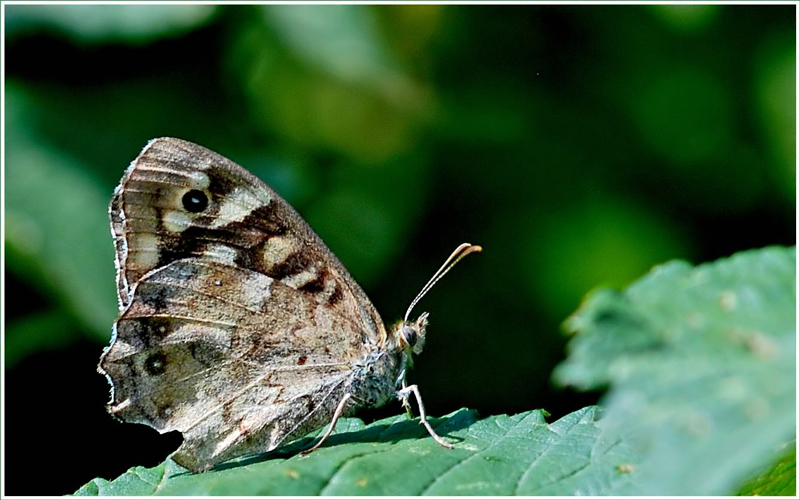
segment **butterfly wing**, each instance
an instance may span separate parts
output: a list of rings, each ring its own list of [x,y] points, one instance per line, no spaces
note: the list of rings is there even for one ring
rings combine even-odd
[[[176,260],[189,257],[200,257],[250,269],[277,279],[288,279],[311,291],[326,291],[334,299],[345,293],[353,294],[365,310],[364,320],[376,331],[382,330],[382,322],[365,294],[334,255],[294,209],[262,181],[235,163],[214,152],[193,143],[173,138],[159,138],[151,141],[131,164],[116,190],[110,206],[111,228],[116,250],[118,294],[121,311],[129,301],[132,285],[148,272]],[[346,289],[325,289],[325,272],[330,272]]]
[[[113,385],[109,411],[125,421],[145,423],[163,432],[180,430],[185,440],[174,456],[179,463],[198,472],[234,456],[271,450],[289,437],[299,435],[327,422],[351,379],[353,364],[383,343],[386,334],[378,313],[338,260],[293,209],[270,188],[236,164],[204,148],[184,141],[170,138],[153,140],[132,164],[114,195],[110,210],[118,270],[117,284],[121,312],[110,344],[101,358],[100,369]]]
[[[162,432],[178,430],[184,434],[184,442],[173,458],[191,470],[203,470],[234,456],[272,450],[289,436],[302,434],[326,423],[347,387],[352,368],[349,361],[360,357],[363,346],[361,339],[349,333],[349,322],[297,294],[297,290],[259,273],[198,259],[183,259],[152,272],[136,282],[130,305],[116,323],[114,340],[101,359],[101,368],[114,383],[109,411],[124,421],[148,424]]]

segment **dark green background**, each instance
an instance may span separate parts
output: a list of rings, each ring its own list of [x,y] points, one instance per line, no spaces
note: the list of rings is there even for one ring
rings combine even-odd
[[[441,261],[463,240],[482,245],[485,252],[464,260],[419,306],[432,314],[427,346],[409,380],[419,385],[432,416],[469,406],[486,415],[544,408],[557,418],[598,398],[552,387],[550,369],[563,358],[566,339],[559,326],[593,286],[623,286],[658,263],[677,257],[699,263],[749,248],[795,242],[795,6],[5,6],[6,43],[4,224],[5,232],[5,477],[7,494],[65,494],[96,476],[112,479],[133,465],[155,465],[180,444],[179,435],[160,436],[148,427],[116,423],[104,410],[109,388],[95,368],[116,313],[113,256],[105,208],[127,164],[152,137],[173,136],[197,142],[236,161],[268,182],[302,213],[368,292],[387,322],[395,321]],[[396,403],[381,412],[362,412],[365,420],[402,411]]]

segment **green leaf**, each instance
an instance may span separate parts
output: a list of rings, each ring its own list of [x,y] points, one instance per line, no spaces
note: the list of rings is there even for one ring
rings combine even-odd
[[[567,322],[566,327],[578,334],[569,344],[570,357],[556,369],[555,380],[584,389],[611,386],[601,403],[608,411],[602,423],[603,435],[612,440],[622,432],[636,435],[637,447],[643,455],[636,482],[623,485],[614,493],[645,495],[716,495],[735,493],[745,479],[777,460],[776,450],[795,438],[796,344],[796,315],[795,248],[773,248],[744,252],[716,262],[695,267],[676,261],[660,266],[622,292],[596,290]]]
[[[791,451],[766,472],[760,475],[744,486],[738,495],[746,496],[795,496],[797,493],[796,451],[792,442]]]
[[[405,416],[388,418],[366,426],[358,419],[342,419],[327,445],[306,456],[296,455],[286,458],[287,453],[308,446],[308,437],[282,450],[283,458],[273,453],[232,462],[204,474],[191,474],[170,460],[152,469],[137,467],[110,482],[97,478],[77,491],[78,495],[377,495],[566,495],[573,494],[602,495],[630,481],[636,458],[636,452],[623,441],[608,442],[600,438],[596,407],[586,407],[550,424],[545,423],[546,412],[538,410],[511,416],[496,416],[475,422],[474,412],[463,410],[433,421],[437,431],[455,444],[456,449],[448,450],[435,443],[416,419],[410,420]]]

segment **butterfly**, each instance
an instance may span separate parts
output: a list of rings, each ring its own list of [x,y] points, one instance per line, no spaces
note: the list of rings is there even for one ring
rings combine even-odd
[[[112,385],[108,411],[122,421],[149,425],[160,432],[181,431],[184,441],[171,458],[190,471],[201,472],[232,458],[271,451],[283,443],[329,424],[327,431],[310,451],[319,447],[331,433],[339,417],[353,413],[359,407],[377,407],[397,396],[408,410],[411,395],[417,400],[421,422],[440,445],[452,448],[428,423],[418,386],[406,384],[406,370],[424,345],[428,313],[412,321],[408,317],[416,302],[460,259],[482,247],[461,244],[412,302],[403,320],[388,329],[363,290],[302,217],[270,187],[239,165],[199,145],[172,137],[151,140],[127,169],[113,196],[109,210],[115,253],[119,315],[97,368]]]

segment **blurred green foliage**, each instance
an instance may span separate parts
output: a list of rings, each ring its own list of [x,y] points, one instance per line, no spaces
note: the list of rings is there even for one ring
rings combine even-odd
[[[130,452],[124,464],[111,464],[107,452],[81,462],[86,472],[65,471],[67,487],[37,492],[9,481],[8,494],[57,494],[73,491],[107,465],[109,478],[133,464],[149,465],[133,453],[153,453],[154,432],[124,442],[123,429],[104,414],[105,380],[92,372],[115,315],[113,256],[105,208],[125,167],[151,137],[175,136],[207,146],[250,169],[295,205],[364,287],[387,321],[394,321],[445,256],[462,240],[483,245],[484,253],[466,260],[420,306],[433,314],[427,347],[411,377],[419,385],[434,416],[464,406],[489,414],[546,408],[557,417],[586,404],[548,387],[548,373],[564,354],[559,325],[591,288],[601,285],[624,286],[656,264],[677,257],[700,263],[756,246],[794,243],[796,194],[795,10],[793,5],[545,6],[366,5],[240,6],[182,5],[5,5],[5,186],[5,340],[7,425],[54,426],[51,433],[81,442],[50,442],[54,454],[72,453],[88,441],[110,439]],[[42,448],[9,440],[5,456],[23,457]],[[53,397],[43,397],[29,388],[49,384]],[[62,397],[70,412],[52,412]]]

